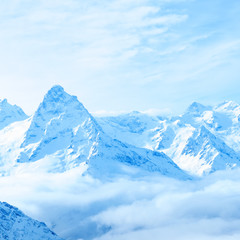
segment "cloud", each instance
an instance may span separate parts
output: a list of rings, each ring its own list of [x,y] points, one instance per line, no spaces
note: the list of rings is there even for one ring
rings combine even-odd
[[[237,239],[240,235],[239,225],[240,221],[239,209],[240,205],[240,169],[216,173],[206,178],[192,181],[179,181],[158,176],[135,178],[118,178],[105,182],[89,177],[82,177],[77,168],[68,172],[59,174],[30,173],[0,178],[1,201],[6,201],[17,206],[27,214],[39,220],[44,221],[61,236],[67,239],[93,239],[104,240],[111,239],[116,240],[125,239],[138,240],[160,236],[165,239],[199,239],[203,240],[214,239]]]

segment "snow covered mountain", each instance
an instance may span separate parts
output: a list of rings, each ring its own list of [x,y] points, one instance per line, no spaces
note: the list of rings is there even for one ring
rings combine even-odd
[[[115,175],[123,173],[132,174],[138,174],[140,170],[155,172],[159,172],[164,175],[181,178],[189,177],[168,157],[164,153],[156,152],[146,149],[140,148],[127,144],[123,144],[121,141],[113,139],[106,134],[95,120],[78,100],[77,97],[67,94],[61,86],[54,86],[45,96],[42,102],[32,117],[23,121],[13,123],[0,131],[0,159],[1,166],[0,170],[3,175],[15,172],[24,171],[35,169],[51,172],[62,172],[77,167],[82,168],[82,173],[87,172],[95,176]]]
[[[2,99],[4,100],[0,100],[0,129],[2,129],[11,123],[15,122],[16,121],[20,121],[26,119],[27,119],[28,116],[25,114],[21,108],[15,105],[12,105],[8,103],[6,99]]]
[[[240,153],[240,105],[232,101],[227,101],[225,102],[214,107],[213,107],[212,111],[208,111],[204,112],[200,117],[199,115],[198,121],[201,122],[209,128],[213,133],[224,141],[232,148],[237,152]]]
[[[12,206],[5,202],[0,202],[0,239],[9,240],[62,240],[58,236],[47,227],[44,223],[34,220],[31,218],[27,216],[18,209]]]
[[[232,102],[225,102],[215,107],[207,106],[194,102],[183,115],[170,118],[155,117],[145,116],[145,114],[138,113],[137,120],[139,125],[144,126],[140,131],[130,131],[127,126],[132,126],[132,120],[128,120],[129,118],[127,114],[114,117],[110,117],[98,118],[97,120],[104,130],[112,137],[136,146],[147,148],[158,151],[162,151],[168,155],[180,168],[185,170],[194,175],[204,175],[217,170],[222,170],[235,167],[240,166],[240,126],[239,121],[240,117],[240,106]]]
[[[180,129],[177,134],[172,144],[169,148],[165,150],[165,153],[170,156],[179,167],[185,170],[198,175],[202,175],[207,174],[213,172],[217,170],[223,170],[229,168],[233,168],[240,165],[240,156],[232,149],[225,144],[222,140],[218,138],[203,126],[197,129],[190,126],[187,126]]]

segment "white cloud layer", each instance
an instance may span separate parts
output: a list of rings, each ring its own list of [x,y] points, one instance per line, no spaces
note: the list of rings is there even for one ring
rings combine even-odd
[[[160,177],[150,177],[135,179],[118,178],[108,182],[104,182],[88,177],[81,177],[77,169],[66,173],[45,175],[47,174],[29,174],[0,178],[1,199],[17,206],[30,216],[46,222],[51,227],[61,236],[67,239],[128,240],[154,239],[185,240],[197,239],[201,240],[216,239],[238,240],[240,236],[240,212],[240,170],[229,171],[216,173],[204,179],[184,182]]]

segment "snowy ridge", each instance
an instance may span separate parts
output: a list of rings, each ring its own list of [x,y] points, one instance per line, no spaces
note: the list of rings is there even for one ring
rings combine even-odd
[[[102,127],[107,131],[109,135],[129,144],[134,144],[135,146],[142,147],[164,152],[181,168],[192,174],[201,176],[217,170],[222,170],[235,167],[240,166],[240,126],[239,121],[240,117],[240,106],[231,101],[219,105],[215,107],[207,106],[195,102],[189,106],[187,110],[183,115],[170,118],[155,117],[151,119],[139,116],[143,122],[141,124],[147,126],[142,132],[137,132],[133,133],[124,128],[124,133],[115,129],[122,129],[121,122],[125,122],[125,125],[128,125],[128,119],[127,114],[123,121],[123,115],[114,118],[114,122],[112,118],[101,118],[97,119]],[[143,123],[148,120],[151,124]]]
[[[112,117],[108,117],[96,118],[96,119],[103,129],[105,133],[106,133],[114,139],[117,139],[123,142],[126,142],[132,145],[142,148],[147,148],[152,149],[152,147],[149,143],[149,139],[155,136],[155,131],[158,131],[158,129],[162,129],[164,123],[163,121],[161,125],[161,120],[157,117],[148,116],[147,114],[143,114],[139,112],[135,111],[128,114],[122,114],[118,116]]]
[[[62,240],[58,236],[47,227],[46,224],[32,219],[24,214],[18,209],[4,202],[0,202],[0,239],[9,240],[34,240],[32,239],[41,240]]]

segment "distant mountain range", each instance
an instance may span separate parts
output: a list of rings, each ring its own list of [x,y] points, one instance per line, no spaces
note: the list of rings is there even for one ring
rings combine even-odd
[[[33,116],[28,117],[20,107],[10,105],[6,100],[0,101],[0,175],[7,175],[22,171],[27,171],[32,168],[48,172],[62,172],[77,167],[81,169],[82,174],[90,174],[96,177],[109,176],[114,176],[119,174],[136,175],[146,174],[154,172],[171,177],[183,179],[188,179],[190,175],[202,176],[218,170],[223,170],[229,168],[234,168],[240,165],[240,106],[233,102],[225,102],[215,107],[205,106],[195,102],[182,115],[169,118],[165,117],[154,117],[138,112],[134,112],[113,117],[94,118],[75,97],[70,95],[60,86],[54,86],[47,93]]]

